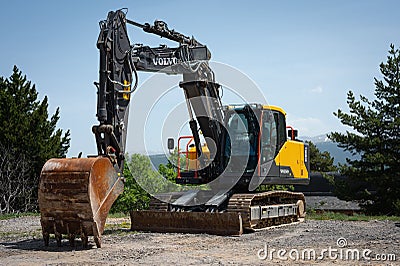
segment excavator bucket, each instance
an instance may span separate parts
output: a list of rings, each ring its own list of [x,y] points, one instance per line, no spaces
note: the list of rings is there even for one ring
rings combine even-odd
[[[67,235],[73,247],[76,236],[80,236],[84,247],[88,245],[88,236],[93,236],[97,247],[101,247],[101,236],[103,232],[107,215],[113,203],[123,190],[123,183],[111,163],[109,159],[102,157],[95,158],[85,158],[51,159],[47,161],[43,167],[41,174],[38,194],[39,206],[41,214],[41,223],[44,241],[48,247],[50,234],[54,234],[58,245],[61,246],[62,235]]]
[[[203,233],[219,235],[241,235],[243,231],[241,215],[238,213],[227,213],[229,212],[222,213],[200,212],[175,212],[163,211],[150,210],[146,211],[134,211],[130,212],[131,222],[131,230],[141,231],[164,232],[191,233]]]

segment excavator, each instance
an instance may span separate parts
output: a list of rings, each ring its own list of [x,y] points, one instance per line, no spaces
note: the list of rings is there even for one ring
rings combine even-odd
[[[153,196],[148,210],[134,210],[130,212],[132,230],[163,232],[205,233],[223,235],[239,235],[246,231],[260,230],[272,226],[297,222],[305,217],[305,199],[302,193],[281,190],[257,191],[260,185],[309,184],[309,146],[297,139],[297,131],[286,125],[286,113],[282,108],[265,104],[249,103],[223,106],[221,100],[221,88],[209,63],[211,56],[209,49],[194,38],[169,29],[165,22],[156,20],[153,25],[140,23],[126,19],[126,9],[109,12],[106,20],[100,22],[100,33],[96,44],[100,54],[99,81],[94,83],[97,88],[97,117],[99,124],[92,127],[97,147],[97,155],[84,158],[55,158],[48,160],[43,167],[40,179],[38,197],[44,243],[49,246],[50,235],[54,234],[57,245],[61,246],[63,236],[67,236],[71,245],[75,245],[75,238],[80,237],[84,247],[88,246],[88,237],[92,235],[97,247],[101,247],[101,237],[104,231],[106,218],[113,203],[124,190],[123,172],[126,150],[127,128],[130,102],[138,85],[138,71],[183,76],[179,86],[183,90],[190,120],[189,125],[192,136],[182,136],[178,141],[178,150],[180,161],[176,183],[189,188],[181,191],[166,192]],[[128,24],[141,28],[145,32],[179,43],[178,47],[172,48],[162,45],[153,48],[140,44],[130,44],[127,28]],[[174,139],[168,139],[168,149],[175,149]]]

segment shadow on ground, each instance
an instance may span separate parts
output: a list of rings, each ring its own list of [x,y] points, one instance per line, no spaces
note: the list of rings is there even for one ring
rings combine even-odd
[[[0,246],[2,246],[8,249],[24,250],[37,251],[59,252],[62,251],[72,251],[87,250],[95,248],[95,244],[89,242],[88,247],[84,248],[81,241],[78,239],[75,240],[75,246],[71,247],[68,240],[63,240],[61,247],[58,247],[55,239],[50,239],[49,246],[46,247],[43,240],[39,239],[29,239],[27,240],[16,241],[10,242],[0,242]]]
[[[2,246],[8,249],[40,251],[58,252],[63,251],[71,251],[88,250],[96,247],[92,237],[89,236],[89,241],[87,249],[83,247],[81,239],[78,236],[75,240],[75,246],[72,247],[66,237],[64,240],[63,238],[61,247],[58,247],[55,239],[51,237],[50,239],[49,246],[45,247],[43,239],[29,239],[17,241],[13,241],[5,242],[7,241],[0,242],[0,246]],[[129,230],[131,229],[120,228],[116,229],[107,229],[103,232],[103,236],[108,235],[125,235],[131,233],[135,233]]]

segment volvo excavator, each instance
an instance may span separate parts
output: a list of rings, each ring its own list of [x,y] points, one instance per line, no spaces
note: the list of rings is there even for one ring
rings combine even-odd
[[[297,139],[297,131],[286,125],[286,113],[281,107],[250,103],[225,106],[221,103],[221,89],[209,64],[211,54],[208,48],[193,37],[189,37],[169,28],[164,21],[155,21],[153,25],[137,23],[126,18],[126,13],[124,9],[109,12],[106,20],[100,22],[100,33],[96,44],[100,54],[99,82],[95,82],[97,89],[97,117],[99,124],[92,127],[97,147],[97,155],[86,158],[56,158],[48,160],[42,168],[38,194],[44,245],[49,245],[50,235],[54,234],[56,242],[60,246],[65,235],[73,246],[75,238],[80,236],[83,246],[88,246],[88,236],[93,236],[97,247],[101,247],[101,236],[104,230],[106,218],[113,203],[124,190],[123,170],[126,151],[126,139],[130,100],[138,86],[138,72],[142,71],[183,76],[179,86],[183,90],[190,120],[189,124],[192,136],[179,138],[178,151],[182,162],[187,161],[186,166],[179,166],[176,182],[190,189],[153,195],[149,210],[131,211],[131,229],[140,231],[203,233],[223,235],[240,235],[244,231],[253,231],[276,225],[297,222],[305,217],[305,200],[303,194],[289,191],[271,191],[259,192],[255,189],[260,185],[274,185],[309,184],[309,156],[308,145]],[[178,47],[172,48],[163,45],[153,48],[140,44],[131,45],[127,30],[128,24],[141,28],[144,32],[151,33],[178,43]],[[175,145],[173,139],[168,139],[168,146],[172,150]],[[186,150],[179,144],[186,137]]]

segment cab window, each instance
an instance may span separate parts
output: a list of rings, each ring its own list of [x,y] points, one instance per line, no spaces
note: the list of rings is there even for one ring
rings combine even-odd
[[[274,159],[278,153],[280,149],[284,144],[286,140],[286,126],[285,117],[282,113],[268,110],[264,110],[262,118],[261,148],[261,163],[264,163]]]
[[[261,144],[261,163],[264,163],[274,159],[276,151],[277,143],[277,124],[273,114],[271,111],[265,111],[263,112],[262,121]]]

